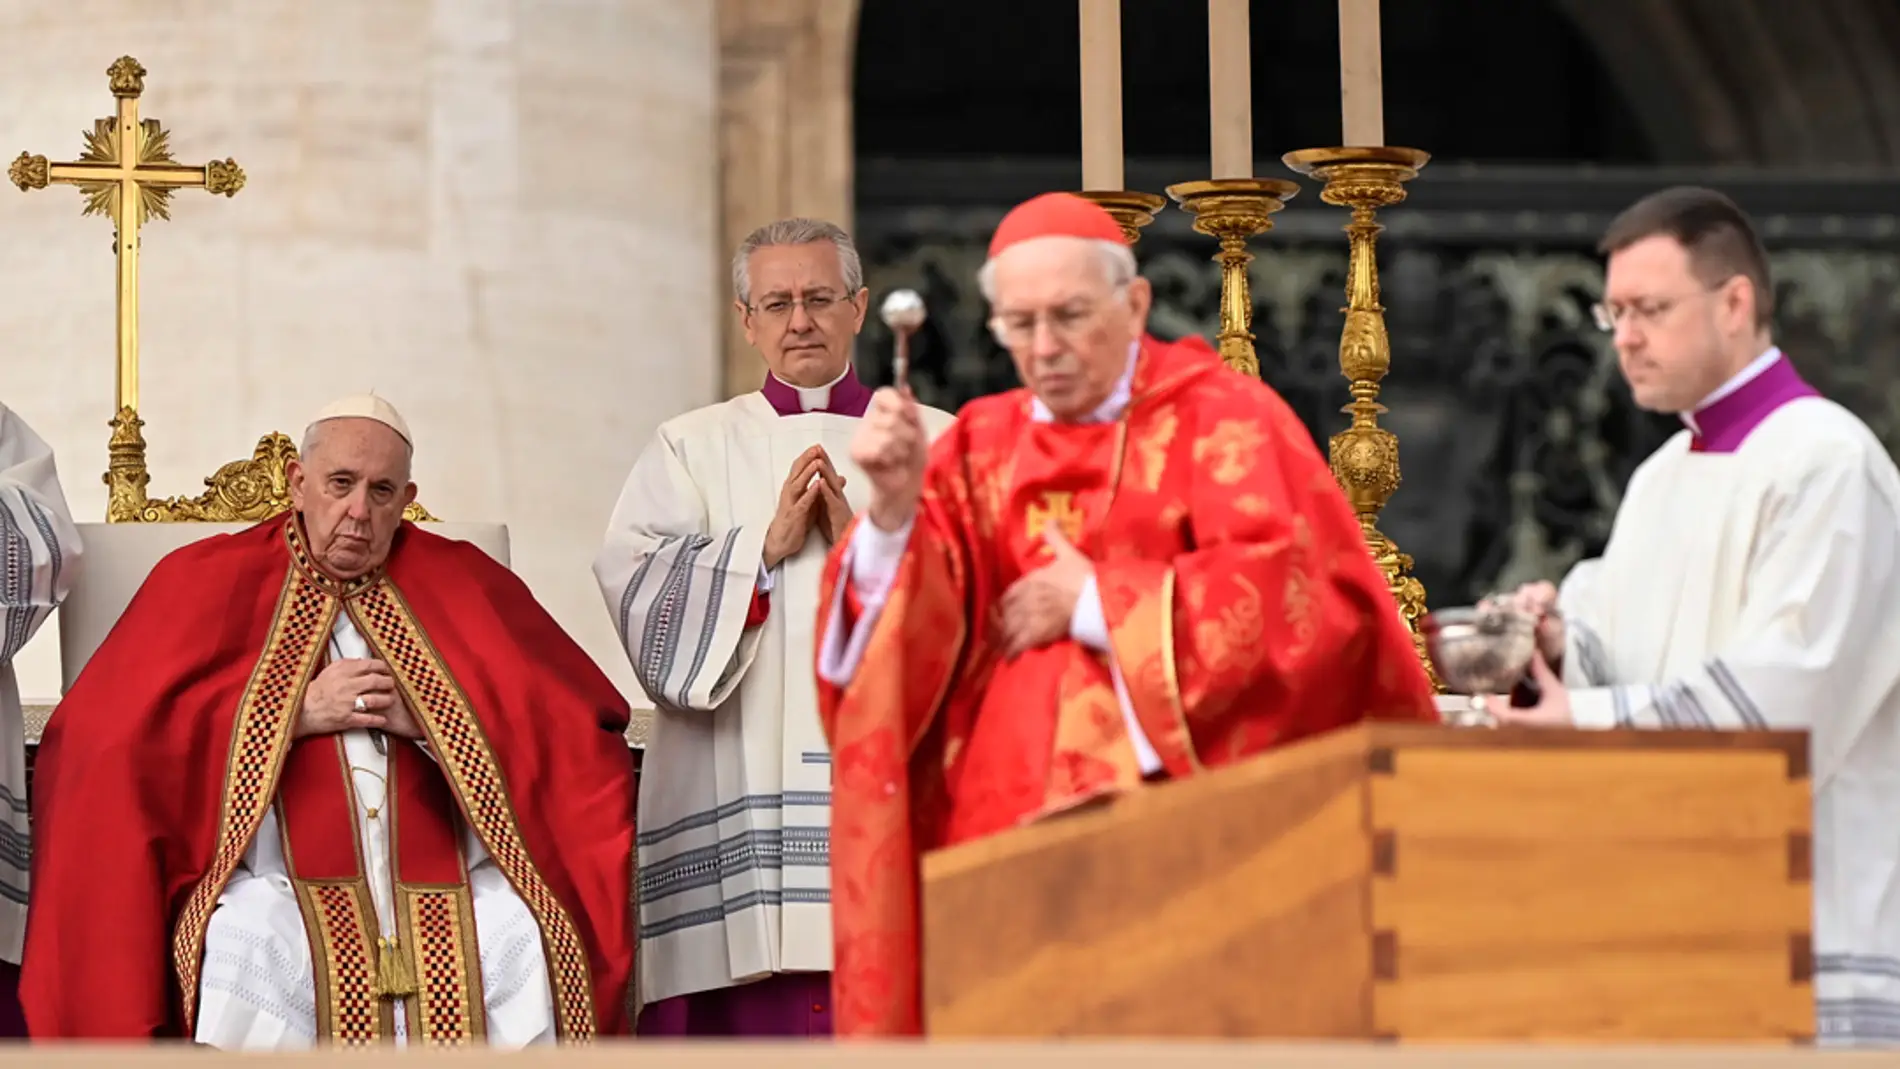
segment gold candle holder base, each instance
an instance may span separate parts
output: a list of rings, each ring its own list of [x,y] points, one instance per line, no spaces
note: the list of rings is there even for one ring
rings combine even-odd
[[[1232,369],[1256,378],[1260,373],[1251,327],[1253,309],[1248,272],[1252,257],[1247,247],[1250,239],[1271,229],[1272,218],[1301,189],[1297,183],[1280,179],[1232,178],[1185,182],[1168,187],[1168,195],[1195,217],[1194,230],[1219,239],[1221,249],[1214,258],[1222,270],[1220,317],[1221,327],[1217,342],[1223,362]]]
[[[1166,199],[1160,195],[1134,191],[1080,191],[1075,194],[1104,208],[1122,228],[1124,235],[1131,246],[1138,242],[1141,229],[1152,222],[1156,213],[1165,207]]]
[[[1388,410],[1378,402],[1380,383],[1390,369],[1390,346],[1380,298],[1375,241],[1382,228],[1375,219],[1377,211],[1405,200],[1404,183],[1414,178],[1431,157],[1421,150],[1397,147],[1327,147],[1290,152],[1282,159],[1289,168],[1324,182],[1320,197],[1325,203],[1350,209],[1347,299],[1339,360],[1353,399],[1342,411],[1350,415],[1351,424],[1329,440],[1331,470],[1356,511],[1367,545],[1386,576],[1401,615],[1413,635],[1417,655],[1438,691],[1445,689],[1432,664],[1418,625],[1427,608],[1424,587],[1411,573],[1414,561],[1377,528],[1378,516],[1401,482],[1397,438],[1376,423],[1378,415]]]

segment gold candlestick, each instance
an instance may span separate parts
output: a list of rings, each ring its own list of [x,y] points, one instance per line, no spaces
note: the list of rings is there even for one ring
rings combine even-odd
[[[1076,195],[1091,201],[1104,208],[1120,225],[1130,246],[1138,242],[1141,228],[1151,224],[1156,213],[1166,205],[1166,199],[1160,195],[1133,191],[1080,191]]]
[[[1296,195],[1300,187],[1292,181],[1254,178],[1231,178],[1185,182],[1168,187],[1169,196],[1195,216],[1194,230],[1219,239],[1220,249],[1214,258],[1222,268],[1219,350],[1224,363],[1232,369],[1257,378],[1260,373],[1251,328],[1253,308],[1248,272],[1252,257],[1247,247],[1249,239],[1272,229],[1272,214],[1283,209],[1286,201]]]
[[[1425,612],[1425,589],[1410,573],[1414,562],[1376,527],[1380,512],[1401,483],[1397,438],[1377,424],[1377,415],[1388,410],[1377,401],[1381,381],[1390,368],[1390,346],[1380,298],[1375,243],[1382,226],[1375,221],[1376,210],[1401,203],[1406,197],[1404,183],[1415,178],[1430,156],[1421,150],[1395,147],[1332,147],[1295,151],[1282,158],[1289,168],[1325,182],[1320,195],[1323,203],[1350,208],[1346,318],[1340,346],[1340,366],[1354,400],[1342,410],[1352,416],[1349,427],[1329,439],[1331,468],[1358,516],[1367,545],[1384,572],[1403,618],[1413,634],[1417,654],[1437,689],[1444,690],[1427,654],[1417,623]]]

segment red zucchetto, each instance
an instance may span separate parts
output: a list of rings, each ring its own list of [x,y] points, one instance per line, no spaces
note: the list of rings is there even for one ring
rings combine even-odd
[[[1096,239],[1125,244],[1126,238],[1121,227],[1105,209],[1082,197],[1070,193],[1054,192],[1037,196],[1013,208],[998,225],[987,253],[992,259],[1006,248],[1026,240],[1043,237],[1066,236]]]

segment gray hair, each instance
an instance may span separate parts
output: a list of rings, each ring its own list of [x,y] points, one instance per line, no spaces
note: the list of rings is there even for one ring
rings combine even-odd
[[[310,458],[318,446],[325,426],[335,420],[322,419],[307,425],[299,449],[298,457],[307,465]],[[412,478],[414,450],[413,444],[406,439],[401,439],[405,443],[403,481],[408,482]],[[357,417],[338,417],[342,418],[359,418]],[[395,433],[392,427],[391,432]]]
[[[1119,289],[1137,278],[1137,263],[1132,249],[1124,243],[1097,239],[1075,238],[1087,242],[1097,255],[1103,272],[1111,288]],[[993,304],[995,300],[995,259],[985,259],[976,276],[979,290],[986,301]]]
[[[749,257],[760,248],[830,242],[836,249],[846,290],[853,295],[863,287],[863,274],[859,254],[851,237],[841,228],[827,221],[805,217],[792,217],[771,222],[752,231],[741,243],[732,261],[731,270],[734,295],[741,304],[749,305],[751,294],[749,272]]]

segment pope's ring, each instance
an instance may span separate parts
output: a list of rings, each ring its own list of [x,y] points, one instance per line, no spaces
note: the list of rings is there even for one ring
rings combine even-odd
[[[364,713],[367,709],[367,704],[364,696],[359,696],[354,699],[353,708],[356,713]]]

